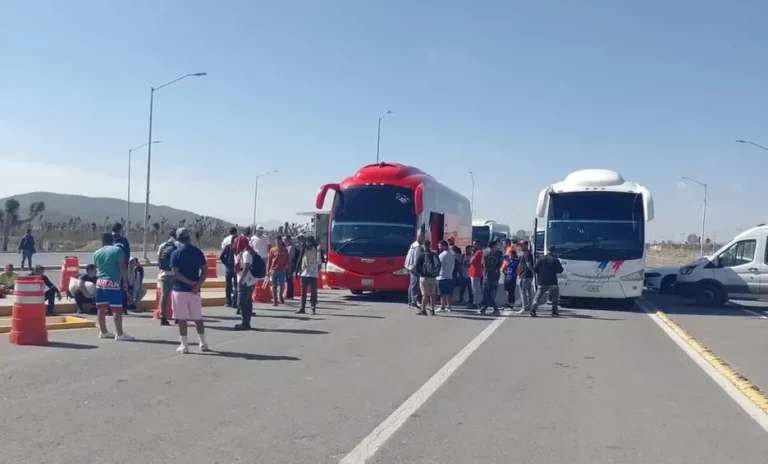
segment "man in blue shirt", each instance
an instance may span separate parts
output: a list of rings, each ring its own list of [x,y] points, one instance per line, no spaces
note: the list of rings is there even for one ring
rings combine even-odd
[[[181,246],[171,253],[171,266],[174,273],[175,279],[172,295],[172,305],[174,316],[178,322],[181,344],[178,348],[178,352],[184,354],[188,353],[187,332],[187,321],[194,321],[199,339],[199,345],[202,352],[210,351],[205,340],[204,324],[202,318],[202,305],[200,291],[207,276],[207,265],[205,257],[202,251],[191,244],[191,237],[189,231],[185,228],[178,228],[177,233],[177,239]]]
[[[25,270],[25,262],[28,263],[29,269],[32,270],[32,256],[36,253],[35,244],[35,240],[31,233],[31,229],[27,229],[26,233],[21,239],[18,246],[19,251],[22,255],[21,270]]]

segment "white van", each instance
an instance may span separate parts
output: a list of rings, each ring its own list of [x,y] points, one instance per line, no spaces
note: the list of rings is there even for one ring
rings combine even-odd
[[[680,296],[687,298],[694,298],[697,304],[710,307],[722,307],[728,299],[745,300],[768,299],[768,226],[761,225],[741,233],[709,257],[700,258],[680,268],[675,286]]]

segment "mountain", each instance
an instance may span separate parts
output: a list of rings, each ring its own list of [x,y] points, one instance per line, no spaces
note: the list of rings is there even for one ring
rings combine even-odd
[[[23,217],[33,202],[45,202],[45,210],[42,221],[55,222],[67,221],[74,217],[80,217],[83,223],[95,222],[101,225],[108,216],[110,223],[126,217],[127,201],[111,198],[101,198],[45,192],[33,192],[0,199],[0,209],[8,198],[15,198],[20,204],[20,212]],[[161,217],[166,217],[169,224],[175,224],[184,219],[189,223],[193,222],[199,215],[190,211],[182,210],[163,205],[149,205],[150,222],[159,221]],[[144,210],[144,204],[131,202],[131,218],[133,223],[143,222]],[[228,221],[222,221],[228,225]]]

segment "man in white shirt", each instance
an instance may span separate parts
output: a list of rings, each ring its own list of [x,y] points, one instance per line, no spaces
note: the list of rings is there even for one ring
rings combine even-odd
[[[444,240],[439,243],[440,251],[439,258],[441,265],[441,269],[436,279],[437,280],[438,294],[440,301],[440,307],[436,312],[451,312],[451,302],[453,291],[453,276],[456,263],[455,257],[453,253],[450,249],[447,241]]]
[[[237,273],[238,289],[238,308],[241,314],[242,320],[240,324],[235,325],[234,330],[243,331],[251,330],[250,323],[253,311],[252,291],[256,281],[251,272],[251,265],[253,262],[253,256],[250,250],[246,249],[240,253],[238,260],[241,266],[241,270]]]
[[[250,241],[250,245],[259,256],[266,261],[268,257],[268,251],[269,241],[268,237],[264,233],[264,227],[260,225],[256,228],[254,236],[251,237]]]
[[[410,308],[414,307],[420,310],[419,301],[421,301],[420,286],[420,278],[415,268],[415,265],[419,255],[421,254],[423,245],[425,238],[425,234],[420,231],[417,235],[416,241],[411,246],[407,254],[404,267],[410,272],[410,278],[408,294],[408,307]]]
[[[231,227],[228,231],[229,235],[226,236],[223,240],[221,244],[221,251],[223,251],[226,246],[231,244],[233,239],[233,238],[237,236],[237,228],[233,227]]]

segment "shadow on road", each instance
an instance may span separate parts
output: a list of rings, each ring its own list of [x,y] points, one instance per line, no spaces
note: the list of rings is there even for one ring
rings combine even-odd
[[[383,302],[388,303],[407,303],[407,294],[404,292],[373,292],[369,293],[365,293],[361,295],[348,295],[342,296],[342,301],[353,302],[375,302],[379,303]]]
[[[644,293],[643,299],[647,301],[660,310],[670,315],[690,315],[713,316],[725,316],[748,317],[752,316],[747,311],[762,312],[766,309],[758,306],[754,307],[740,304],[735,302],[728,302],[723,308],[709,308],[697,305],[692,301],[680,298],[674,295],[665,295],[653,293]]]
[[[224,351],[211,351],[206,353],[191,352],[196,355],[207,356],[215,356],[229,358],[234,358],[252,361],[298,361],[301,359],[293,356],[271,355],[267,355],[251,353]]]
[[[270,333],[302,334],[307,335],[329,335],[330,332],[320,330],[306,329],[277,329],[261,328],[253,327],[251,331]],[[220,326],[211,326],[206,328],[212,330],[225,331],[236,331],[234,327]]]
[[[49,341],[44,347],[54,348],[71,349],[78,350],[95,349],[99,347],[95,345],[81,344],[65,342],[61,342]]]

